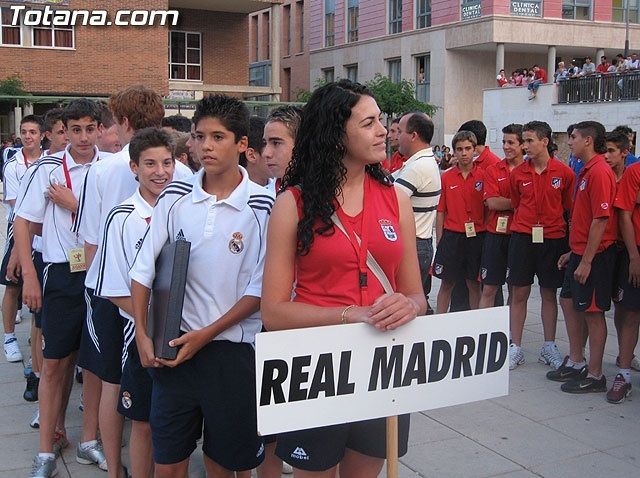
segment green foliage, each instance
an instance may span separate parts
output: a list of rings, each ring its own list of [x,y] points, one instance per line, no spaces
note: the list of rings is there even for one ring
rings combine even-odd
[[[0,80],[0,95],[25,96],[30,94],[24,89],[25,88],[18,74],[7,77],[4,80]]]
[[[311,91],[305,89],[301,89],[296,92],[296,101],[301,102],[307,102],[310,98],[313,92],[317,89],[327,84],[329,82],[323,77],[318,77],[315,81],[313,87]]]
[[[397,83],[392,82],[390,78],[377,73],[373,79],[366,83],[373,93],[377,103],[382,112],[386,114],[388,121],[391,117],[411,111],[421,111],[431,116],[436,113],[437,107],[420,101],[415,98],[415,86],[413,82],[404,79]]]

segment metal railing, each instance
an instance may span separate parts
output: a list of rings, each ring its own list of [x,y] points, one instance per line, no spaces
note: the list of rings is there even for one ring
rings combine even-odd
[[[576,78],[562,79],[558,80],[558,103],[584,103],[631,100],[640,100],[640,71],[632,71],[634,72],[618,73],[596,74],[588,76]]]

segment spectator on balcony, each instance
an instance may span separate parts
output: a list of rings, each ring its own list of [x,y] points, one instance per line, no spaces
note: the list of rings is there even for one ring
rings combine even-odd
[[[596,72],[599,73],[604,74],[608,72],[611,65],[607,60],[607,56],[601,56],[601,60],[600,64],[598,64],[596,68]]]
[[[503,87],[508,85],[508,81],[506,77],[505,76],[505,72],[502,68],[496,78],[498,86],[499,87]]]
[[[523,77],[522,72],[520,69],[513,71],[509,82],[511,87],[512,86],[517,87],[522,86]]]
[[[580,74],[581,70],[577,65],[575,60],[571,60],[571,66],[568,71],[569,71],[568,76],[569,78],[573,78],[578,76]]]
[[[632,53],[627,59],[625,63],[625,69],[628,70],[636,70],[640,69],[640,59],[638,59],[637,53]]]
[[[547,74],[545,70],[537,65],[534,65],[533,68],[534,75],[534,79],[528,85],[528,89],[530,92],[529,100],[533,99],[537,96],[537,92],[541,84],[547,83]]]
[[[557,69],[554,75],[554,82],[558,82],[564,80],[566,80],[569,76],[569,72],[570,71],[565,68],[565,63],[562,61],[560,61],[557,66]]]
[[[591,58],[590,57],[586,57],[585,62],[583,66],[581,71],[580,76],[588,76],[594,74],[596,71],[596,67]]]

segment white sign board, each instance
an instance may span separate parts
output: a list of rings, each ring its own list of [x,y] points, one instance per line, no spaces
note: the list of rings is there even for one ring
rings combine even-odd
[[[256,336],[256,388],[259,434],[264,435],[427,410],[501,396],[508,394],[508,360],[509,330],[508,307],[420,317],[395,331],[380,332],[368,324],[341,325],[261,333]]]

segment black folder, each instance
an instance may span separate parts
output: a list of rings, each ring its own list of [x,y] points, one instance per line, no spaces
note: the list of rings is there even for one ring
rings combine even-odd
[[[191,242],[184,240],[178,240],[167,244],[162,249],[156,261],[156,275],[152,287],[151,300],[148,323],[148,334],[153,340],[155,356],[159,358],[171,360],[175,359],[177,355],[177,347],[169,347],[169,341],[179,337],[190,252]]]

